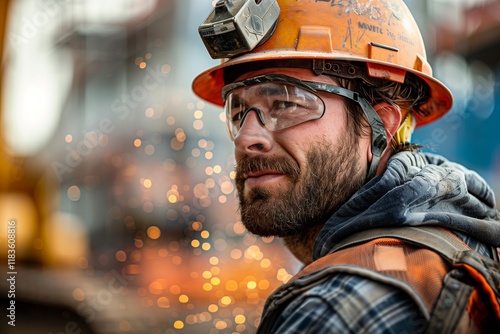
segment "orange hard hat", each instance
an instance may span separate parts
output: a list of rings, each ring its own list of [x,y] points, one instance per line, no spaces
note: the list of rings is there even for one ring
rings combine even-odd
[[[410,11],[402,0],[277,0],[280,10],[275,30],[267,40],[249,52],[227,58],[219,65],[205,71],[196,77],[193,82],[193,90],[200,97],[209,102],[222,106],[223,102],[221,94],[222,87],[227,84],[224,79],[224,72],[235,67],[252,63],[270,61],[285,64],[291,60],[307,59],[322,62],[325,68],[331,67],[331,61],[346,61],[366,64],[366,76],[373,78],[379,78],[403,83],[408,72],[422,79],[429,86],[429,99],[420,106],[415,114],[416,126],[421,126],[436,120],[451,109],[453,98],[448,88],[432,76],[432,70],[427,60],[425,48],[420,31]]]

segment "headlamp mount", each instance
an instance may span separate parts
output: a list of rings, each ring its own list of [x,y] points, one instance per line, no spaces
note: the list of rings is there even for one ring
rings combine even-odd
[[[206,47],[212,58],[229,58],[250,51],[260,44],[264,43],[272,34],[276,27],[280,11],[279,5],[276,0],[219,0],[210,14],[207,18],[199,27],[198,31]]]

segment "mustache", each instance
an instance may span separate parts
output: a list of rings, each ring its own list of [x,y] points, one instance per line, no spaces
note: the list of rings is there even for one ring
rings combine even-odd
[[[271,170],[286,175],[290,177],[292,181],[297,180],[300,174],[300,169],[297,163],[292,159],[288,157],[261,157],[263,156],[251,157],[245,156],[237,163],[236,168],[236,181],[240,181],[245,179],[245,175],[249,173],[254,172],[253,173],[265,170]]]

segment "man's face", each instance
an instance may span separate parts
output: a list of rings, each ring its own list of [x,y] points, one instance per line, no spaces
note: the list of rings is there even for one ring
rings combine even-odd
[[[366,172],[366,159],[369,148],[369,138],[357,138],[350,129],[353,125],[348,123],[344,104],[341,98],[333,94],[321,93],[319,95],[325,104],[326,112],[322,118],[310,121],[277,131],[271,131],[262,124],[256,112],[249,112],[235,138],[235,155],[237,163],[236,184],[239,196],[242,221],[249,231],[258,235],[291,236],[305,232],[315,225],[321,224],[364,183]],[[331,78],[314,76],[309,70],[297,69],[266,69],[247,73],[239,78],[240,80],[266,74],[283,74],[303,80],[332,83]],[[266,106],[261,96],[245,95],[247,105],[265,111]]]

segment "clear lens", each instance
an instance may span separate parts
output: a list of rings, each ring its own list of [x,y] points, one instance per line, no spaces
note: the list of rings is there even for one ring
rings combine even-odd
[[[265,126],[271,131],[277,131],[291,127],[307,121],[319,119],[323,116],[325,109],[324,103],[321,98],[311,91],[307,89],[291,83],[283,82],[266,82],[250,85],[243,85],[228,92],[225,101],[226,122],[232,139],[235,138],[249,113],[256,112],[258,117]]]

